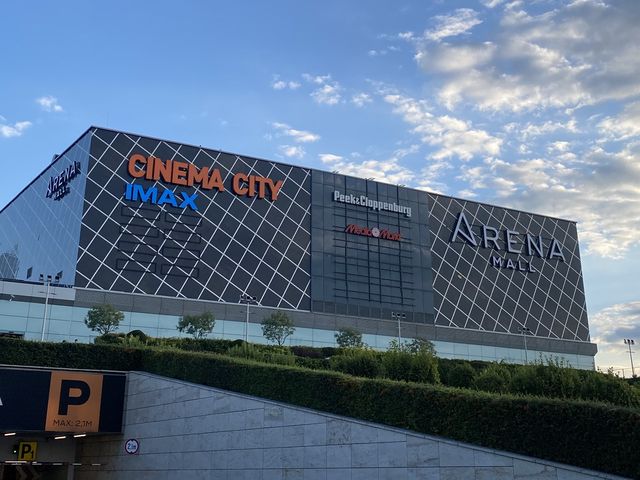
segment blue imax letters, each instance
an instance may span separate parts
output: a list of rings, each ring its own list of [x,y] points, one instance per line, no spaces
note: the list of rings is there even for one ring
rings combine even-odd
[[[160,195],[157,187],[150,187],[146,190],[142,185],[132,184],[127,184],[124,195],[126,200],[137,202],[144,202],[159,205],[168,204],[177,208],[189,208],[195,211],[199,211],[196,204],[197,193],[189,195],[185,192],[180,192],[180,197],[175,193],[168,189],[164,189]]]

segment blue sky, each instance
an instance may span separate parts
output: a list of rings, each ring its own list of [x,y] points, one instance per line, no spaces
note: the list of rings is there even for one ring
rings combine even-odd
[[[622,368],[630,365],[622,338],[640,339],[640,92],[640,3],[634,0],[519,1],[497,0],[422,2],[277,1],[273,2],[123,2],[10,2],[3,6],[0,28],[3,61],[0,82],[0,158],[5,174],[0,195],[2,206],[46,166],[53,154],[62,151],[91,124],[380,180],[578,221],[592,337],[599,345],[598,366]]]

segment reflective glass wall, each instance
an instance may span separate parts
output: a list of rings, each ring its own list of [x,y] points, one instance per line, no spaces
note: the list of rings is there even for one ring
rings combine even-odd
[[[521,364],[525,363],[525,358],[530,362],[550,359],[562,361],[576,368],[585,369],[594,369],[594,359],[590,356],[518,349],[447,342],[435,341],[434,346],[439,357],[471,360],[500,361]],[[80,307],[53,305],[47,310],[45,330],[45,341],[92,342],[96,335],[84,325],[84,319],[89,309]],[[9,332],[24,333],[26,339],[40,340],[44,315],[44,304],[14,301],[0,300],[0,332]],[[180,316],[132,312],[127,311],[118,331],[127,332],[140,329],[148,335],[156,337],[185,337],[176,328]],[[305,345],[319,347],[336,346],[334,335],[336,331],[310,328],[296,328],[294,334],[286,341],[290,345]],[[235,340],[244,338],[245,323],[216,318],[214,330],[210,337]],[[390,341],[397,337],[369,334],[363,334],[363,340],[367,345],[380,350],[388,348]],[[259,324],[249,323],[249,341],[256,343],[267,343]]]

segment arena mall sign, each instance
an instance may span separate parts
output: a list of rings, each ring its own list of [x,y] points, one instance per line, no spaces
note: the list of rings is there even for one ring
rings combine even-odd
[[[401,237],[400,232],[392,232],[387,229],[380,229],[376,227],[371,228],[367,227],[363,227],[355,224],[349,224],[345,229],[345,233],[370,237],[389,240],[394,241],[400,241]]]
[[[271,178],[248,174],[239,172],[233,175],[230,185],[225,186],[219,168],[199,167],[191,163],[174,160],[165,160],[152,156],[146,157],[140,154],[132,154],[128,161],[128,173],[131,177],[188,187],[198,187],[203,190],[225,191],[229,189],[238,196],[255,197],[276,201],[284,180],[275,181]],[[198,193],[189,194],[183,191],[178,192],[168,189],[160,189],[154,186],[146,188],[139,184],[131,183],[126,185],[124,196],[126,200],[138,202],[145,202],[158,205],[168,205],[179,208],[188,208],[198,212],[197,202]]]
[[[341,203],[355,205],[364,207],[379,211],[388,211],[403,214],[407,217],[411,217],[411,207],[397,204],[394,202],[384,202],[371,199],[364,195],[343,194],[336,190],[333,194],[333,201]]]
[[[81,163],[75,160],[74,162],[57,175],[50,178],[47,189],[46,196],[48,198],[52,198],[55,200],[59,200],[70,192],[69,182],[81,173]]]
[[[455,242],[459,237],[472,246],[499,251],[503,250],[507,253],[522,255],[550,260],[555,259],[565,262],[565,257],[560,243],[554,237],[546,249],[541,235],[534,236],[528,233],[522,234],[514,230],[505,229],[502,234],[504,245],[504,250],[498,241],[501,236],[497,228],[482,224],[479,238],[473,231],[464,213],[460,211],[449,242]],[[508,258],[492,254],[490,260],[491,265],[495,267],[526,272],[537,272],[532,263],[525,260]]]

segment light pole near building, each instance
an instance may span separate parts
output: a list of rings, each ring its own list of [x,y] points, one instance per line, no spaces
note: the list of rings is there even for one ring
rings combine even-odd
[[[525,364],[528,364],[528,358],[527,343],[526,336],[531,333],[532,333],[531,329],[530,329],[526,327],[519,328],[519,330],[522,333],[524,341],[525,360]]]
[[[633,361],[632,354],[631,346],[635,344],[634,340],[632,339],[624,339],[624,343],[628,346],[630,359],[632,372],[632,377],[636,378],[635,377],[635,373]]]
[[[60,276],[56,274],[56,276],[40,274],[39,277],[39,282],[46,286],[45,301],[43,316],[43,322],[41,336],[41,341],[44,341],[45,337],[45,333],[47,318],[48,303],[50,294],[50,290],[52,283],[58,283]]]
[[[245,326],[244,339],[245,343],[248,343],[249,317],[250,314],[249,309],[250,304],[258,305],[257,298],[256,296],[251,296],[245,293],[240,296],[239,303],[246,304],[246,319]]]
[[[398,348],[400,348],[401,344],[401,320],[403,320],[407,317],[405,313],[395,312],[391,312],[391,317],[397,319],[398,329]]]

